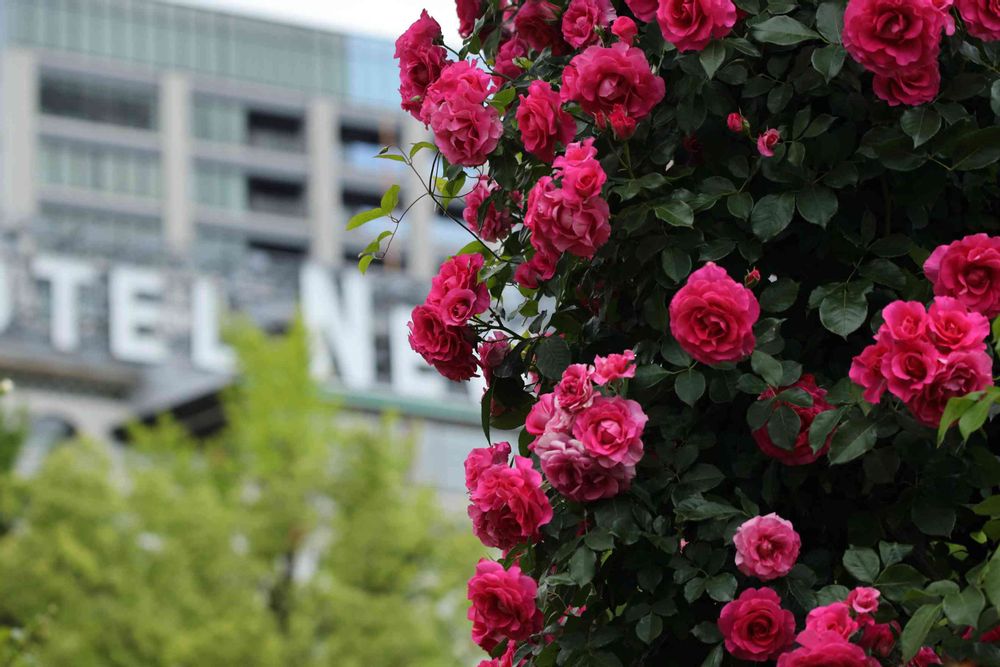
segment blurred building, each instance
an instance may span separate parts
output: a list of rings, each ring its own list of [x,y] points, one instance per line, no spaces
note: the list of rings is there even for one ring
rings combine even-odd
[[[399,110],[392,43],[146,0],[0,0],[0,194],[0,374],[15,379],[18,396],[38,419],[63,423],[63,428],[109,439],[127,421],[170,410],[197,432],[209,432],[221,422],[215,393],[230,380],[234,359],[218,333],[229,311],[244,313],[269,330],[282,330],[300,305],[316,336],[315,371],[328,381],[330,394],[361,413],[393,409],[427,422],[417,474],[446,488],[462,489],[461,459],[479,437],[476,397],[482,387],[456,387],[441,381],[407,348],[405,322],[441,258],[468,242],[465,232],[427,206],[412,209],[386,261],[361,278],[356,267],[358,251],[388,224],[380,220],[348,233],[344,224],[355,211],[378,206],[381,193],[393,182],[416,185],[396,162],[371,159],[383,144],[409,144],[424,138],[424,129]],[[420,194],[411,188],[401,202]]]

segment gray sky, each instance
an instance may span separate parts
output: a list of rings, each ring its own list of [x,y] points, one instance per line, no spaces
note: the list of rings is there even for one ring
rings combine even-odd
[[[454,0],[169,0],[176,3],[242,13],[263,18],[274,19],[332,29],[394,39],[409,25],[418,18],[421,9],[425,8],[441,24],[448,42],[452,44],[457,38],[457,20]]]

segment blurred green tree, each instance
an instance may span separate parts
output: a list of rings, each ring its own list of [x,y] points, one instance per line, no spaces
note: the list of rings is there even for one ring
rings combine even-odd
[[[463,602],[467,566],[482,551],[460,519],[443,511],[432,492],[407,481],[412,461],[409,438],[400,424],[387,417],[376,425],[337,413],[308,375],[307,337],[299,323],[287,335],[271,338],[247,326],[236,327],[232,337],[242,363],[239,379],[223,398],[227,427],[209,440],[196,441],[177,423],[165,417],[154,426],[132,428],[133,446],[123,454],[96,443],[76,442],[60,447],[32,480],[11,480],[0,511],[14,521],[0,545],[0,625],[21,628],[45,623],[33,636],[31,665],[180,667],[243,666],[432,667],[469,664],[471,656]]]

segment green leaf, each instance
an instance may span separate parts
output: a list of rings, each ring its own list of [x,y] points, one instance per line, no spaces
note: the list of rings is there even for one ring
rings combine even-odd
[[[814,69],[821,75],[822,75],[827,83],[834,79],[841,71],[845,62],[847,53],[843,47],[838,45],[831,45],[814,50],[811,57],[811,62]]]
[[[868,309],[867,295],[871,290],[871,284],[856,282],[838,286],[824,298],[820,305],[820,316],[821,322],[826,329],[845,338],[863,325],[867,317]]]
[[[900,637],[900,642],[902,653],[902,661],[906,662],[912,659],[923,645],[931,629],[940,619],[942,604],[926,604],[918,609],[904,628]]]
[[[824,2],[817,8],[816,17],[816,27],[825,39],[834,44],[841,44],[841,34],[843,29],[845,8],[843,4],[838,2]]]
[[[894,234],[877,240],[871,245],[870,249],[873,254],[883,258],[891,258],[900,257],[908,254],[913,246],[912,242],[908,236],[901,234]]]
[[[771,386],[778,386],[781,380],[783,373],[781,363],[769,355],[759,350],[755,350],[751,356],[751,366],[755,372],[759,375]]]
[[[708,78],[712,79],[719,68],[725,60],[726,52],[725,46],[723,42],[717,40],[713,40],[700,52],[699,57],[702,66]]]
[[[391,153],[383,153],[373,156],[377,159],[380,159],[406,163],[406,159],[403,155],[399,154]]]
[[[377,208],[358,213],[350,218],[345,229],[350,230],[360,227],[371,221],[381,218],[386,217],[387,214],[385,210],[381,208]]]
[[[398,185],[392,185],[383,195],[381,199],[381,208],[387,215],[394,211],[398,203],[400,188]]]
[[[691,227],[693,224],[694,214],[692,209],[687,203],[679,201],[673,201],[656,206],[653,211],[657,218],[673,226],[686,227]]]
[[[734,575],[727,573],[720,573],[708,579],[706,583],[706,591],[711,598],[718,602],[726,602],[730,601],[734,598],[737,587],[737,581]]]
[[[424,149],[429,149],[436,152],[438,147],[433,143],[426,141],[421,141],[413,144],[409,153],[410,160],[419,152]]]
[[[690,274],[692,267],[692,261],[690,255],[685,251],[676,247],[668,247],[661,254],[661,263],[665,274],[672,280],[678,283],[682,281]]]
[[[704,660],[700,667],[721,667],[724,655],[723,652],[723,645],[720,644],[715,647]]]
[[[877,258],[868,262],[860,267],[859,272],[861,275],[875,282],[892,288],[898,290],[904,289],[906,285],[906,274],[894,263],[886,259],[881,258]]]
[[[994,402],[989,394],[983,394],[975,404],[961,416],[958,423],[963,440],[967,440],[972,434],[980,429],[985,423]]]
[[[918,529],[926,535],[944,537],[950,536],[954,528],[956,520],[956,515],[953,508],[940,506],[931,500],[918,500],[911,508],[911,518]]]
[[[363,275],[366,274],[367,270],[374,259],[374,256],[370,254],[362,256],[359,260],[358,265],[359,270]]]
[[[578,586],[585,586],[592,580],[595,572],[596,557],[593,551],[588,548],[581,546],[574,553],[569,562],[569,575]]]
[[[539,371],[543,376],[553,379],[559,378],[571,362],[571,351],[565,340],[558,336],[549,336],[540,342],[536,349],[536,365]]]
[[[842,417],[844,412],[844,408],[839,408],[822,412],[815,416],[810,426],[809,435],[809,440],[810,446],[813,452],[817,452],[823,448],[828,441],[830,434],[837,425]]]
[[[614,545],[613,537],[607,529],[599,527],[591,530],[585,535],[584,540],[585,544],[591,549],[595,551],[606,551],[611,549]]]
[[[877,430],[876,423],[863,418],[859,418],[843,423],[834,434],[829,454],[830,464],[837,465],[847,463],[863,455],[873,448],[877,439]]]
[[[663,627],[662,619],[658,616],[654,614],[647,614],[640,619],[636,626],[636,634],[639,639],[647,644],[651,644],[662,633]]]
[[[914,148],[921,146],[935,136],[941,126],[941,117],[932,107],[925,105],[910,109],[903,113],[900,123],[904,132],[913,139]]]
[[[752,27],[753,37],[760,42],[782,45],[793,45],[807,40],[820,38],[820,35],[798,21],[787,16],[775,16]]]
[[[1000,116],[1000,79],[999,79],[993,83],[991,87],[991,108],[995,115]]]
[[[880,567],[879,558],[875,551],[869,548],[860,548],[852,547],[845,552],[842,562],[846,570],[857,580],[864,583],[873,583],[878,575]]]
[[[828,114],[820,114],[814,118],[806,129],[802,136],[804,139],[817,137],[826,132],[833,124],[837,118]]]
[[[1000,550],[997,550],[987,565],[983,578],[983,584],[985,592],[992,606],[996,608],[1000,608]]]
[[[949,152],[949,156],[954,160],[951,168],[964,171],[980,169],[993,163],[1000,159],[1000,124],[986,128],[966,133],[958,140]]]
[[[778,313],[785,311],[792,306],[797,298],[799,290],[799,284],[794,280],[783,278],[768,286],[760,295],[759,302],[762,309],[767,312]]]
[[[706,382],[703,374],[694,369],[689,369],[678,376],[675,383],[675,392],[680,399],[687,404],[693,406],[704,393],[706,386]]]
[[[940,445],[944,440],[948,431],[954,423],[976,404],[975,399],[968,396],[960,396],[950,398],[947,403],[941,418],[937,435],[937,444]]]
[[[886,597],[892,600],[902,599],[912,590],[922,587],[927,578],[918,571],[908,564],[897,563],[886,567],[876,580],[875,585]]]
[[[742,192],[731,195],[727,199],[727,209],[733,216],[741,220],[746,220],[750,216],[754,203],[752,196],[749,193]]]
[[[824,228],[837,212],[839,204],[836,194],[830,189],[820,185],[813,185],[799,192],[796,197],[796,202],[799,213],[805,220]]]
[[[515,98],[517,94],[516,89],[512,86],[508,86],[495,93],[489,104],[502,113]]]
[[[913,551],[913,546],[908,544],[904,544],[881,541],[878,546],[880,556],[883,566],[887,568],[895,564],[900,562]]]
[[[686,583],[683,590],[684,598],[690,603],[698,599],[704,594],[705,588],[705,579],[701,577],[695,577]]]
[[[751,216],[751,223],[754,234],[763,241],[771,240],[783,231],[789,224],[793,218],[795,207],[795,194],[788,192],[777,195],[771,194],[763,197],[755,204]]]
[[[688,521],[701,521],[711,519],[727,518],[742,514],[742,511],[726,503],[715,501],[707,500],[699,495],[694,495],[679,501],[676,506],[676,512],[679,518]]]
[[[982,592],[977,587],[969,586],[962,591],[948,594],[943,600],[943,609],[946,616],[953,625],[960,627],[968,626],[977,627],[980,615],[985,607],[986,601]]]
[[[644,365],[638,367],[633,381],[639,388],[648,388],[654,386],[670,376],[670,372],[657,365]]]
[[[767,432],[774,444],[781,449],[791,451],[794,447],[798,435],[801,429],[801,418],[789,405],[780,405],[772,412],[767,424]]]

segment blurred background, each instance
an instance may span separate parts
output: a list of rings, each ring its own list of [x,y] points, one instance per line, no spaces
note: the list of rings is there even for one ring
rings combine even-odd
[[[0,665],[469,665],[463,584],[481,550],[472,542],[464,515],[463,457],[482,440],[478,401],[483,384],[451,385],[425,366],[406,344],[406,323],[442,259],[471,238],[430,203],[412,208],[384,260],[360,276],[357,253],[391,223],[386,219],[346,232],[350,215],[377,206],[389,185],[400,183],[404,205],[422,191],[403,164],[371,158],[383,146],[427,140],[425,129],[399,110],[393,40],[420,12],[411,0],[376,0],[366,3],[260,0],[0,0],[0,375],[14,384],[4,397],[0,435]],[[454,36],[454,4],[433,0],[425,4]]]

